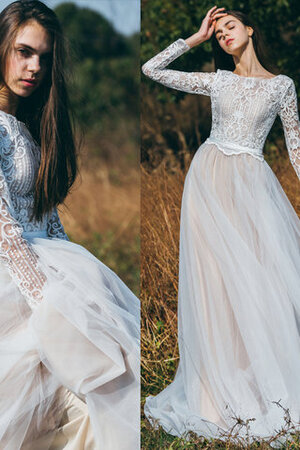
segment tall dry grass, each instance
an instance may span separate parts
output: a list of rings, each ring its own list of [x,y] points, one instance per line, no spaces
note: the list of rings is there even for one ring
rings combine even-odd
[[[150,172],[142,167],[141,187],[141,291],[142,313],[142,400],[149,394],[155,395],[170,383],[174,377],[179,358],[177,344],[177,319],[176,314],[177,304],[180,209],[184,180],[191,156],[185,154],[186,167],[182,168],[179,162],[170,164],[169,158],[165,158],[157,168]],[[169,436],[161,430],[156,431],[151,428],[147,421],[143,421],[142,430],[142,449],[172,448],[225,448],[224,443],[216,441],[212,443],[201,440],[198,436],[193,436],[190,442]],[[281,158],[278,149],[274,148],[270,150],[269,161],[273,161],[272,168],[282,185],[300,218],[300,195],[299,182],[287,156]],[[237,448],[229,438],[226,448]],[[299,440],[295,441],[290,448],[300,448]],[[292,425],[287,421],[286,428],[282,431],[283,435]],[[261,443],[259,448],[270,448],[268,443]],[[246,448],[245,442],[238,448]]]
[[[149,173],[142,167],[141,184],[141,291],[143,328],[142,333],[142,378],[144,389],[144,394],[155,393],[171,382],[178,357],[177,348],[177,321],[176,312],[178,285],[178,250],[180,215],[180,206],[185,174],[179,167],[175,168],[170,172],[166,168],[166,164],[162,163],[156,170]]]
[[[130,123],[127,118],[123,123],[119,123],[114,130],[109,123],[106,129],[101,135],[95,135],[91,138],[86,138],[80,153],[79,163],[80,173],[71,192],[68,196],[64,206],[60,207],[60,216],[66,232],[72,241],[84,246],[105,264],[115,271],[135,294],[139,296],[140,248],[140,174],[138,164],[138,150],[137,141],[133,138],[138,132],[137,121]]]

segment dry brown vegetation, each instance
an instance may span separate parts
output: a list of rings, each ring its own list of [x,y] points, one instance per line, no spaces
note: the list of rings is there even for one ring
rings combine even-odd
[[[141,218],[141,291],[142,313],[142,370],[143,398],[150,394],[154,395],[168,385],[173,379],[178,361],[177,336],[177,320],[176,316],[178,280],[178,253],[181,197],[185,175],[192,157],[187,153],[182,160],[187,162],[183,168],[181,162],[173,158],[171,165],[169,155],[152,171],[142,168],[141,183],[142,187]],[[282,185],[297,213],[300,218],[300,193],[298,180],[286,153],[282,158],[277,147],[272,147],[269,152],[268,160],[273,161],[271,166]],[[213,443],[201,442],[199,437],[194,436],[190,442],[169,436],[161,430],[153,431],[146,420],[143,424],[143,448],[225,448],[224,444],[216,441]],[[246,448],[245,443],[240,447],[235,447],[229,439],[226,448]],[[271,448],[266,444],[261,444],[260,448]],[[299,448],[297,443],[292,448]]]
[[[60,216],[66,232],[73,241],[84,246],[119,275],[124,282],[139,295],[139,269],[140,197],[140,175],[138,165],[138,153],[137,146],[132,137],[137,127],[134,123],[130,125],[127,120],[126,124],[120,123],[117,130],[109,130],[100,137],[88,138],[80,151],[80,173],[63,207],[60,208]]]
[[[114,231],[116,239],[121,239],[125,233],[128,239],[132,233],[136,233],[138,226],[139,204],[139,174],[137,169],[128,167],[125,173],[117,166],[113,167],[104,161],[97,160],[82,166],[80,179],[78,178],[74,187],[73,191],[68,198],[66,204],[69,212],[65,211],[62,215],[65,226],[75,238],[82,239],[88,239],[93,232],[104,233],[109,229]]]
[[[191,149],[196,149],[204,140],[208,136],[211,124],[211,109],[209,97],[188,95],[177,104],[172,103],[156,102],[154,100],[153,94],[149,92],[142,86],[142,105],[141,135],[142,139],[141,146],[141,159],[148,169],[156,169],[163,160],[167,168],[171,168],[179,163],[182,169],[186,166],[190,158]]]
[[[155,171],[149,173],[142,167],[141,212],[141,272],[142,316],[143,325],[142,334],[142,373],[144,384],[147,394],[159,390],[171,381],[178,356],[176,347],[177,323],[176,313],[178,280],[178,254],[180,211],[180,207],[184,178],[184,173],[179,167],[171,172],[166,170],[166,166],[163,162]]]

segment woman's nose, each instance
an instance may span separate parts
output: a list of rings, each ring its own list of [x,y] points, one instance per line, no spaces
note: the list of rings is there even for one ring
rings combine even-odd
[[[40,64],[40,59],[38,55],[33,55],[28,64],[28,70],[32,71],[37,72],[39,71],[41,67]]]

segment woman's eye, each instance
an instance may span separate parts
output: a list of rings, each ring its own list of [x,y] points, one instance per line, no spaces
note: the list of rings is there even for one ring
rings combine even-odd
[[[30,52],[26,49],[18,49],[18,52],[23,56],[29,56],[30,54]]]
[[[235,26],[233,26],[229,28],[230,30],[235,28]],[[220,41],[222,37],[222,35],[218,40]]]

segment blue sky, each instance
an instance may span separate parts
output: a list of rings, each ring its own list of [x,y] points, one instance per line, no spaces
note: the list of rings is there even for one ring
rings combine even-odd
[[[130,35],[134,32],[139,31],[140,27],[140,0],[69,0],[81,7],[88,7],[99,12],[111,22],[116,30],[126,35]],[[63,4],[65,0],[43,0],[51,9],[62,2]],[[11,0],[0,0],[0,11],[13,1]]]

